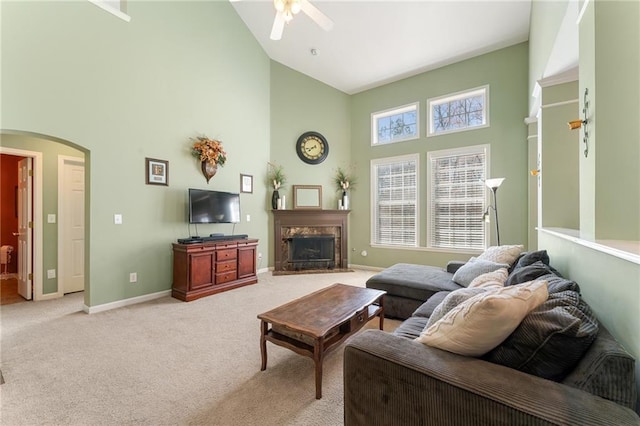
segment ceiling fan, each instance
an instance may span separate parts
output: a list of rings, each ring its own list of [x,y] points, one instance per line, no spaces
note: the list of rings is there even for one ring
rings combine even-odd
[[[273,25],[270,37],[273,40],[280,40],[282,36],[284,28],[284,25],[292,20],[294,15],[302,11],[321,27],[323,29],[327,31],[331,30],[333,26],[333,21],[307,0],[274,0],[274,5],[276,10],[276,14]]]
[[[276,13],[270,37],[273,40],[281,40],[285,24],[291,21],[295,15],[302,11],[321,27],[326,31],[330,31],[333,26],[333,21],[317,8],[311,4],[309,0],[273,0]],[[243,0],[228,0],[231,2],[238,2]]]

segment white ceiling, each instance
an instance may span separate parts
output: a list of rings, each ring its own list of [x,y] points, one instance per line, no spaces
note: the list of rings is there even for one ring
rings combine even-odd
[[[270,58],[348,94],[352,94],[448,64],[528,40],[531,0],[501,0],[497,1],[475,0],[421,0],[417,1],[395,0],[380,1],[346,0],[338,1],[310,0],[334,22],[333,30],[326,32],[301,11],[286,25],[282,39],[278,41],[269,40],[275,13],[273,0],[233,0],[232,5]],[[317,56],[311,55],[311,49],[317,49]]]

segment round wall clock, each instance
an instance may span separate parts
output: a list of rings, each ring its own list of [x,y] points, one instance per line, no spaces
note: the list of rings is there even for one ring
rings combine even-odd
[[[296,145],[296,151],[300,159],[304,162],[310,164],[320,164],[328,157],[329,147],[326,138],[319,133],[314,131],[310,131],[302,134],[298,139]]]

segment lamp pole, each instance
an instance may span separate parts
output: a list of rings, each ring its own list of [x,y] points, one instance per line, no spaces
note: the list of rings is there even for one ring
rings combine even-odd
[[[498,216],[497,199],[496,194],[498,187],[493,187],[492,190],[493,195],[494,211],[496,227],[497,245],[500,246],[500,238],[499,229]]]

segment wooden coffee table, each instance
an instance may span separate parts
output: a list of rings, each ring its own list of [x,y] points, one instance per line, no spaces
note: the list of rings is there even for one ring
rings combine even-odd
[[[257,315],[261,322],[261,332],[260,343],[262,360],[261,371],[266,370],[267,360],[266,342],[268,341],[291,350],[301,355],[311,357],[315,364],[316,399],[322,398],[322,367],[324,356],[352,334],[359,330],[371,319],[378,315],[380,331],[382,330],[384,318],[383,301],[384,291],[339,284],[335,284],[324,289],[320,290],[264,313]]]

